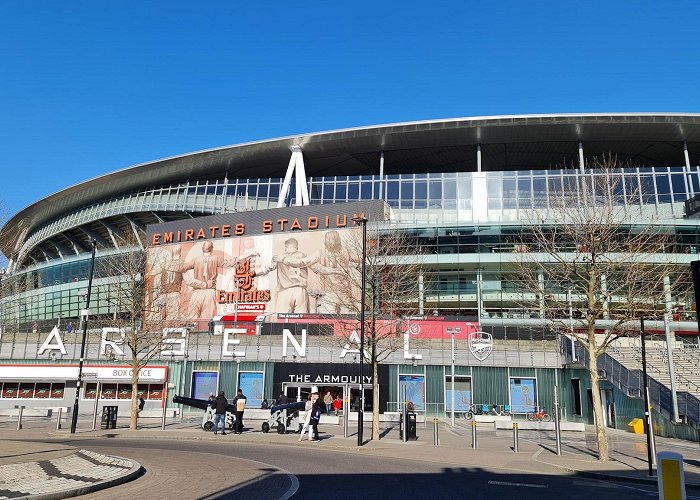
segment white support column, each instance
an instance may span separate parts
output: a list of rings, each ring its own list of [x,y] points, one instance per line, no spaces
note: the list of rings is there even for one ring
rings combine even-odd
[[[696,194],[694,190],[694,186],[692,182],[689,182],[688,178],[691,173],[691,168],[688,149],[687,142],[688,141],[684,141],[683,147],[684,151],[685,168],[684,175],[685,187],[690,196],[694,196]]]
[[[277,208],[283,208],[289,189],[291,180],[294,170],[296,163],[296,154],[293,150],[292,152],[281,190],[280,191]]]
[[[289,190],[293,174],[295,178],[295,206],[305,206],[310,204],[309,200],[308,189],[302,152],[300,146],[292,146],[290,149],[292,153],[277,204],[277,208],[283,207]]]
[[[380,178],[379,186],[378,200],[383,200],[384,174],[384,164],[385,160],[384,155],[384,151],[381,151],[380,157],[379,172],[379,180]]]
[[[309,199],[308,186],[305,170],[305,167],[303,158],[303,154],[300,149],[297,153],[296,171],[295,174],[298,180],[298,185],[300,189],[301,199],[297,198],[297,206],[306,206],[310,205]]]
[[[482,159],[481,144],[477,144],[477,151],[476,149],[477,155],[477,172],[481,172],[482,170]]]
[[[585,169],[585,163],[584,156],[583,145],[581,141],[579,141],[578,146],[579,166],[581,173],[584,173]]]

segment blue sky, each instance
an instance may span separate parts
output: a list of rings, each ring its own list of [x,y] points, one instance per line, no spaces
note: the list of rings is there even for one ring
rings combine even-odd
[[[700,112],[700,60],[697,30],[700,8],[697,2],[622,1],[590,2],[450,2],[220,2],[76,2],[5,2],[0,20],[0,147],[3,153],[0,198],[10,215],[45,196],[80,181],[137,163],[201,149],[291,134],[399,121],[479,115],[564,112],[647,111]]]

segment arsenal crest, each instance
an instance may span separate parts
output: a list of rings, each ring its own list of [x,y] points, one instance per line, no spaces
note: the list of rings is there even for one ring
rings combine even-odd
[[[491,334],[481,331],[471,333],[468,337],[468,343],[470,351],[474,357],[481,361],[485,360],[491,353],[493,348],[493,338]]]

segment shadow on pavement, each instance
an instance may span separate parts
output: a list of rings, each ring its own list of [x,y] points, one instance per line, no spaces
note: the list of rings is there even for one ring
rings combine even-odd
[[[655,486],[618,484],[574,475],[564,476],[555,476],[530,473],[496,473],[479,468],[446,468],[440,474],[392,473],[358,474],[339,472],[335,474],[301,475],[295,476],[299,487],[291,497],[279,493],[295,488],[295,480],[288,475],[268,469],[264,476],[232,488],[219,491],[202,498],[213,499],[242,499],[251,500],[275,498],[284,498],[317,500],[321,498],[344,499],[380,500],[420,498],[453,500],[457,499],[486,498],[499,499],[516,497],[520,500],[554,498],[590,500],[593,495],[599,500],[610,499],[621,500],[657,497]]]

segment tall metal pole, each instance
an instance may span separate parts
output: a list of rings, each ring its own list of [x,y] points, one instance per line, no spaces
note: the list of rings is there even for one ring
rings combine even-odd
[[[91,243],[92,245],[91,262],[86,300],[85,311],[83,325],[81,348],[79,363],[79,368],[71,425],[70,433],[73,434],[76,432],[77,421],[78,417],[80,392],[82,384],[82,375],[84,360],[86,339],[87,335],[88,321],[92,285],[94,272],[94,268],[96,249],[96,241],[94,238]]]
[[[554,409],[555,427],[556,449],[556,454],[561,456],[561,435],[560,412],[558,385],[554,385],[554,404],[553,402]]]
[[[664,318],[665,335],[667,356],[669,369],[671,395],[672,397],[673,421],[677,423],[680,421],[679,415],[676,382],[676,373],[674,363],[673,354],[674,336],[671,332],[669,322],[669,317],[672,313],[665,313]]]
[[[644,403],[645,421],[647,444],[648,472],[649,476],[653,476],[652,463],[653,460],[651,434],[652,429],[651,422],[650,406],[647,382],[646,355],[645,342],[645,333],[644,318],[640,318],[640,333],[641,343],[642,361],[643,383]]]
[[[454,427],[455,425],[455,332],[453,331],[451,335],[451,412],[451,426]]]
[[[364,348],[365,326],[366,287],[366,244],[367,238],[366,227],[367,219],[363,216],[352,219],[354,222],[362,225],[362,246],[361,287],[360,338],[359,386],[360,390],[360,407],[358,413],[358,430],[357,434],[358,438],[358,446],[363,446],[363,423],[364,401],[364,388],[363,384],[364,368]]]

